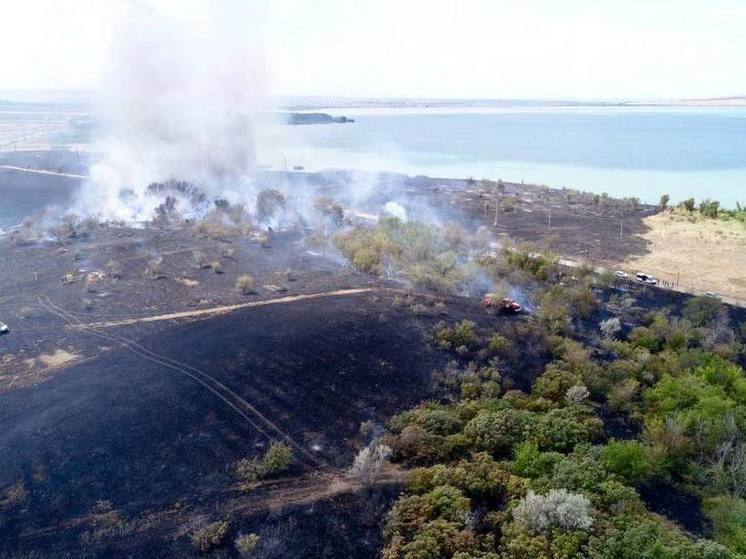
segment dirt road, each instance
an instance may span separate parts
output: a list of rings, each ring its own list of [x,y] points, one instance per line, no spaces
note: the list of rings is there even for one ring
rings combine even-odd
[[[93,328],[103,328],[130,325],[132,324],[154,322],[221,314],[246,308],[259,307],[270,305],[288,303],[313,299],[344,296],[376,291],[376,288],[354,288],[318,293],[296,295],[245,303],[170,313],[159,315],[137,318],[133,318],[107,322],[89,323],[82,325],[82,327]]]
[[[65,173],[58,172],[46,170],[26,168],[8,165],[0,165],[0,169],[4,169],[22,172],[37,174],[48,175],[72,178],[86,179],[90,177],[84,175]]]

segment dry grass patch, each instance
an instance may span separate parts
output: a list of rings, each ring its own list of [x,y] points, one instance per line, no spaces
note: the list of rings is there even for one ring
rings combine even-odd
[[[743,278],[746,267],[746,229],[740,222],[705,219],[693,219],[675,212],[665,212],[644,219],[649,231],[642,235],[649,243],[649,253],[629,260],[623,264],[631,270],[638,270],[650,273],[674,284],[680,276],[681,286],[700,291],[713,291],[727,297],[746,300],[746,283]]]

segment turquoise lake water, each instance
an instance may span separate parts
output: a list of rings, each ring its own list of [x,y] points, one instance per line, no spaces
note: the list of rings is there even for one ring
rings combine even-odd
[[[260,132],[260,160],[275,167],[300,165],[307,169],[346,168],[393,171],[451,178],[482,177],[577,188],[617,196],[636,196],[647,202],[657,202],[662,194],[669,194],[675,202],[688,197],[717,199],[729,206],[746,203],[746,107],[511,107],[503,108],[393,109],[322,109],[329,114],[350,116],[357,121],[351,124],[271,127]]]

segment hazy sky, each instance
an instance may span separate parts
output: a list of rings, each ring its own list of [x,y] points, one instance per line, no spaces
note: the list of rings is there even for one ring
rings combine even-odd
[[[740,0],[270,0],[266,0],[263,21],[246,23],[247,33],[258,34],[264,43],[271,92],[296,95],[509,98],[657,98],[722,96],[746,94],[746,1]],[[59,89],[98,88],[106,70],[110,39],[133,5],[152,4],[156,10],[190,10],[204,0],[0,0],[0,89],[52,88]],[[213,4],[231,0],[208,0]]]

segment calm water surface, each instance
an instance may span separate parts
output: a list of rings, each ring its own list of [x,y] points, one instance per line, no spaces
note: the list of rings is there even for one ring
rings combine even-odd
[[[737,202],[746,203],[746,108],[696,107],[659,108],[637,107],[524,107],[488,109],[325,109],[329,114],[353,116],[354,124],[268,127],[260,133],[260,160],[276,167],[300,165],[312,170],[334,167],[397,171],[446,177],[484,177],[572,187],[619,196],[637,196],[647,202],[655,202],[666,192],[676,201],[688,197],[717,199],[732,207]]]

